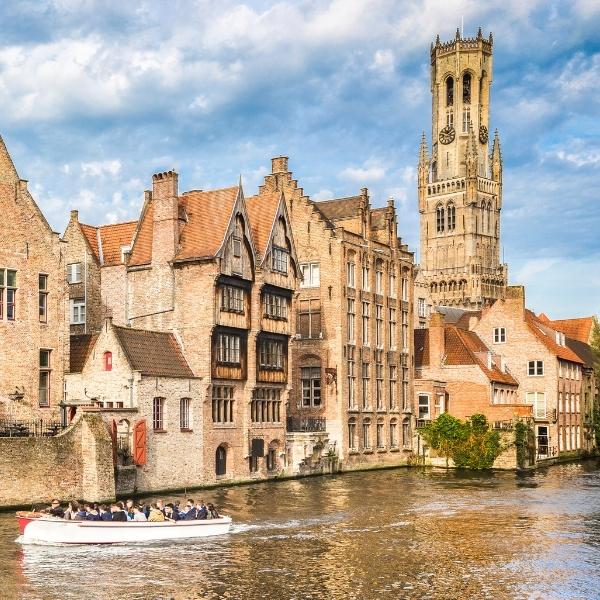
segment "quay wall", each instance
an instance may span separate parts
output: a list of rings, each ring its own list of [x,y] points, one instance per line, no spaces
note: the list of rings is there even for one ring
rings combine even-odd
[[[53,496],[62,499],[113,500],[115,495],[111,437],[100,415],[81,414],[68,429],[53,437],[0,438],[0,507],[21,506],[46,504]]]

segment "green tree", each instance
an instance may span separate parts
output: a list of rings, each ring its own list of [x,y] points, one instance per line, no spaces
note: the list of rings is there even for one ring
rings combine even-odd
[[[450,457],[458,468],[487,469],[491,468],[495,460],[503,450],[499,432],[490,429],[486,417],[482,414],[475,414],[464,422],[448,414],[444,413],[420,430],[420,434],[430,446],[446,458],[447,465]]]
[[[600,326],[598,319],[594,319],[594,327],[592,333],[592,337],[590,346],[592,351],[595,381],[596,386],[600,386]],[[600,447],[600,407],[597,396],[592,399],[593,405],[592,410],[592,414],[595,438],[597,448]]]

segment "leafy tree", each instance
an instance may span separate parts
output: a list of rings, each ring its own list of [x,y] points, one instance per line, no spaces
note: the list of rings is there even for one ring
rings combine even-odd
[[[600,325],[597,319],[594,319],[594,327],[592,333],[592,337],[590,346],[592,351],[594,368],[594,373],[596,386],[600,386]],[[597,447],[600,447],[600,407],[597,397],[592,399],[593,405],[593,421],[595,438]]]
[[[460,468],[485,469],[491,468],[495,460],[503,450],[500,440],[500,433],[490,429],[486,417],[482,414],[475,414],[464,422],[448,414],[444,413],[419,431],[429,446],[446,458],[446,465],[451,457],[456,466]]]

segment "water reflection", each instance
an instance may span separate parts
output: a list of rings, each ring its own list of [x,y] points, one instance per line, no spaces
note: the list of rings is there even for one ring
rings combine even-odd
[[[230,535],[197,541],[106,547],[19,546],[13,542],[18,531],[11,515],[0,515],[0,596],[8,598],[180,599],[199,598],[351,599],[386,598],[598,598],[600,557],[600,471],[596,463],[568,465],[525,476],[506,473],[476,474],[455,472],[402,470],[353,474],[192,493],[223,508],[234,517],[235,525]]]

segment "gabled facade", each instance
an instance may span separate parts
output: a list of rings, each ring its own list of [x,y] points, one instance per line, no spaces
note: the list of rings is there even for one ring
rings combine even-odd
[[[26,181],[19,177],[2,139],[0,137],[0,211],[3,217],[0,223],[0,356],[0,419],[56,419],[63,391],[63,379],[69,356],[68,331],[65,325],[65,245],[51,228],[29,192]]]
[[[204,401],[201,418],[204,481],[274,475],[286,468],[285,441],[285,422],[289,383],[289,342],[293,324],[293,293],[296,287],[297,265],[286,208],[281,195],[246,201],[241,184],[219,190],[178,193],[178,174],[169,172],[155,175],[138,224],[127,269],[127,321],[132,327],[172,332],[181,343],[184,354],[195,376],[202,378]]]
[[[404,462],[411,447],[412,378],[410,372],[412,357],[412,300],[413,266],[412,255],[397,237],[396,213],[392,201],[384,208],[372,208],[367,190],[349,198],[315,202],[305,195],[289,171],[286,156],[272,159],[272,173],[266,176],[258,195],[263,198],[283,192],[289,214],[302,277],[298,290],[296,328],[293,350],[292,390],[288,422],[288,447],[301,471],[330,468],[324,455],[333,457],[349,467],[372,463],[394,464]]]
[[[125,263],[127,255],[130,250],[137,223],[136,221],[96,226],[84,224],[79,221],[78,210],[72,210],[70,219],[62,239],[66,242],[66,277],[68,292],[70,334],[82,334],[98,331],[107,315],[112,317],[115,324],[125,325]]]

